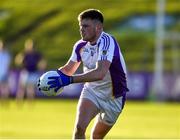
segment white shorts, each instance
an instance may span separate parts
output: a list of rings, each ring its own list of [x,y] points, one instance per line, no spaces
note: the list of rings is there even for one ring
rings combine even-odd
[[[84,98],[88,99],[94,103],[97,107],[99,109],[99,113],[97,117],[98,117],[98,121],[100,121],[108,125],[114,125],[120,114],[121,113],[124,106],[125,100],[125,96],[117,97],[119,98],[105,100],[99,97],[95,94],[94,93],[90,93],[87,89],[83,89],[81,94],[80,99],[81,101]]]

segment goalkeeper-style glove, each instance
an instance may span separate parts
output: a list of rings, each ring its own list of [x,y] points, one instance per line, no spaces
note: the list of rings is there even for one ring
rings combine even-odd
[[[60,88],[68,85],[72,83],[73,83],[73,77],[71,76],[69,76],[63,73],[59,70],[57,70],[57,74],[58,72],[59,76],[52,76],[48,77],[49,80],[47,84],[49,85],[49,88],[54,88],[54,91],[57,92]]]

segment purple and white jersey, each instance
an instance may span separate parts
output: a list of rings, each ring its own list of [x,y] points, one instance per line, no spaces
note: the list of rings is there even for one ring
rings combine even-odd
[[[80,62],[80,60],[83,64],[83,68],[84,72],[87,72],[91,70],[96,68],[97,62],[100,61],[107,60],[111,62],[110,68],[109,69],[103,80],[96,81],[92,82],[86,82],[84,86],[89,91],[94,93],[101,98],[105,99],[115,97],[115,98],[119,97],[123,95],[128,91],[126,77],[126,68],[123,56],[122,55],[119,47],[118,44],[114,38],[108,34],[104,32],[102,32],[96,44],[92,45],[88,42],[81,40],[78,41],[74,46],[72,54],[70,58],[70,60],[76,62]]]

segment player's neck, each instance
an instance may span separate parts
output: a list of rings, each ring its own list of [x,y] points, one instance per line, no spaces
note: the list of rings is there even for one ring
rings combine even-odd
[[[94,40],[90,41],[89,41],[91,45],[95,45],[96,44],[98,40],[101,35],[102,31],[100,32],[96,35],[96,36]]]

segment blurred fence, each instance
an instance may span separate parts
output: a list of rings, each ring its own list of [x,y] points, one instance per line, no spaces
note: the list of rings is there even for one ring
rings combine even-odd
[[[180,74],[179,74],[175,76],[170,73],[168,73],[164,74],[164,88],[163,93],[155,93],[153,89],[154,78],[153,73],[141,72],[133,72],[128,74],[128,87],[130,91],[127,93],[127,97],[128,99],[137,100],[168,100],[179,101],[180,99]],[[72,84],[68,86],[66,86],[61,94],[54,98],[78,98],[83,87],[83,84],[78,84]],[[19,72],[14,70],[10,72],[9,78],[9,82],[11,94],[14,97],[16,94],[18,84]],[[36,97],[39,98],[46,98],[43,94],[38,91],[37,90]]]

